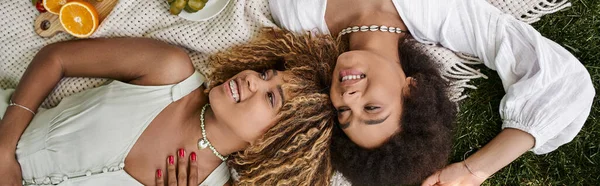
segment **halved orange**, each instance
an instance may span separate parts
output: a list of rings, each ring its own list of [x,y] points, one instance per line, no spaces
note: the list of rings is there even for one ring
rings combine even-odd
[[[59,14],[61,7],[72,0],[43,0],[43,5],[46,10],[51,13],[55,14]]]
[[[66,32],[76,37],[82,38],[92,35],[97,28],[99,23],[99,17],[97,12],[94,6],[86,2],[80,1],[75,1],[64,4],[60,10],[59,18],[62,25]]]

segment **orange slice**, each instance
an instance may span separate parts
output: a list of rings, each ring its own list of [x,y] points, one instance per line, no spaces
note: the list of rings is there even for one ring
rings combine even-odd
[[[66,32],[76,37],[83,38],[92,35],[97,28],[99,23],[99,17],[97,12],[93,5],[86,2],[80,1],[75,1],[64,4],[60,10],[59,18],[62,25]]]
[[[44,0],[43,3],[44,8],[49,12],[55,14],[59,14],[61,7],[67,3],[71,1],[72,0]]]

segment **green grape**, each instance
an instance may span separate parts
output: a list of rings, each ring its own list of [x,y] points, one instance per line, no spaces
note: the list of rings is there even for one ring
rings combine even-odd
[[[186,11],[191,12],[196,12],[204,8],[205,4],[202,0],[188,0],[188,2],[186,6]],[[187,10],[189,9],[190,11]]]

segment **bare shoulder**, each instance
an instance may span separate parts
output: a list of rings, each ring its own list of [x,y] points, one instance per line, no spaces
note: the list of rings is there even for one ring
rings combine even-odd
[[[145,68],[147,71],[144,76],[131,81],[128,83],[139,85],[165,85],[178,83],[184,80],[194,73],[195,69],[189,56],[185,49],[176,46],[171,46],[163,49],[165,50],[160,52],[160,56],[145,64],[151,65]]]

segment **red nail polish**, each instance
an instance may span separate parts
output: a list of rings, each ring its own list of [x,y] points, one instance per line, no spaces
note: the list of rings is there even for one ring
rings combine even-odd
[[[162,170],[161,169],[157,169],[156,174],[157,174],[157,178],[161,178],[162,176]]]
[[[168,159],[168,163],[171,165],[175,164],[174,163],[174,157],[173,156],[169,156]]]
[[[197,157],[197,156],[195,152],[192,152],[190,156],[192,161],[195,162]]]
[[[179,149],[178,153],[179,157],[184,157],[185,155],[185,150],[183,149]]]

